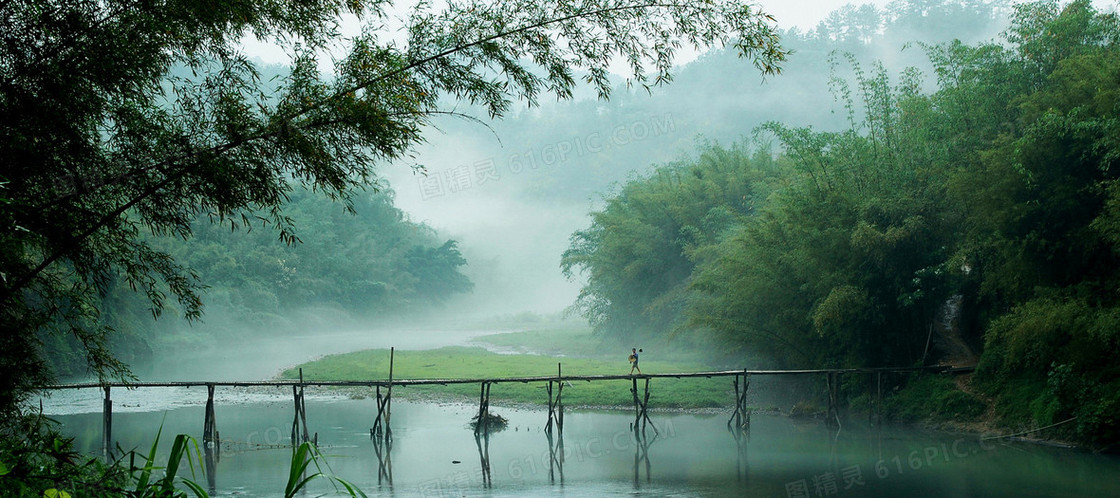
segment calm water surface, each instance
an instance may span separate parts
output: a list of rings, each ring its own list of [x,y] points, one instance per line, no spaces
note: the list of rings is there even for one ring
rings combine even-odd
[[[567,411],[563,437],[550,442],[543,430],[547,415],[543,409],[491,408],[511,421],[508,429],[477,440],[467,425],[475,407],[465,405],[393,401],[391,449],[377,448],[368,436],[376,408],[372,399],[352,399],[309,391],[306,404],[309,430],[316,433],[331,472],[355,484],[371,496],[686,496],[690,497],[755,496],[792,497],[849,496],[905,496],[984,497],[991,496],[1120,496],[1120,461],[1113,457],[1055,448],[893,428],[871,430],[852,420],[838,434],[819,423],[755,413],[749,437],[738,438],[726,429],[727,415],[653,413],[659,435],[649,428],[645,439],[635,437],[629,426],[634,417],[628,412]],[[289,392],[218,388],[216,421],[223,443],[209,475],[197,474],[195,480],[218,496],[281,496],[286,478],[293,411]],[[174,434],[187,433],[201,439],[206,389],[170,389],[114,390],[114,436],[122,448],[147,450],[162,423],[161,449],[168,449]],[[43,402],[45,409],[89,453],[99,452],[102,421],[97,391],[57,393]],[[324,482],[309,497],[332,490]]]

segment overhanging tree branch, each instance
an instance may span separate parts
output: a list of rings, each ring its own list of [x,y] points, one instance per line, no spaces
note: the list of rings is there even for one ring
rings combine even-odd
[[[437,109],[441,93],[488,106],[492,117],[504,115],[513,99],[534,104],[541,91],[571,99],[572,68],[586,68],[602,97],[610,94],[607,68],[615,55],[624,57],[638,82],[647,83],[645,63],[659,71],[656,83],[665,82],[673,50],[684,42],[710,47],[737,35],[740,54],[758,54],[755,64],[769,74],[784,56],[764,15],[738,3],[607,0],[539,4],[526,0],[505,0],[472,10],[417,16],[407,54],[376,39],[376,33],[356,40],[349,56],[337,63],[338,80],[326,83],[318,72],[314,49],[324,45],[333,14],[362,3],[324,0],[297,5],[269,2],[244,8],[223,4],[205,17],[188,0],[169,0],[164,10],[145,10],[143,0],[59,3],[47,14],[28,7],[0,20],[13,28],[0,34],[0,126],[11,138],[0,142],[0,152],[14,160],[12,197],[0,213],[5,228],[28,227],[0,239],[7,249],[0,259],[0,316],[14,333],[32,335],[45,324],[59,322],[76,327],[97,327],[96,313],[79,316],[81,323],[48,304],[68,295],[96,310],[98,297],[115,271],[140,280],[155,308],[163,304],[156,285],[166,284],[181,301],[195,291],[175,278],[183,269],[165,265],[137,234],[144,224],[155,232],[190,236],[192,216],[211,208],[220,215],[257,208],[267,211],[283,237],[290,223],[280,210],[294,181],[345,199],[364,182],[375,181],[374,161],[400,158],[425,139],[420,131],[438,114],[482,121],[461,113]],[[269,95],[254,66],[235,50],[235,39],[247,30],[311,38],[297,53],[284,91]],[[175,62],[212,72],[200,81],[171,76]],[[74,271],[53,273],[49,268],[72,262]]]
[[[268,128],[287,127],[289,123],[311,112],[319,110],[346,97],[353,96],[358,92],[432,62],[487,43],[537,29],[578,19],[599,16],[606,16],[616,12],[651,9],[681,8],[712,14],[716,9],[698,5],[671,3],[645,3],[633,5],[624,5],[571,14],[553,19],[548,19],[498,33],[444,50],[436,54],[411,62],[406,65],[345,88],[289,114],[272,119],[265,131],[232,144],[216,145],[212,150],[224,149],[228,150],[253,141],[267,139],[276,135],[278,130]],[[39,208],[57,204],[95,191],[100,188],[120,183],[144,175],[153,170],[177,162],[177,157],[169,161],[165,161],[140,168],[118,176],[107,182],[100,182],[91,189],[83,192],[77,191],[58,197]],[[768,64],[762,71],[767,74],[779,73],[780,68]],[[777,51],[777,61],[784,57],[784,53]]]

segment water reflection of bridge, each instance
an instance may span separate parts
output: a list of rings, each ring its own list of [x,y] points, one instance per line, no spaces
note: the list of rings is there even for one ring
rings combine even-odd
[[[542,383],[547,397],[547,417],[545,428],[549,450],[549,480],[563,482],[564,446],[564,386],[577,382],[627,381],[631,395],[635,416],[628,429],[632,431],[635,445],[634,473],[635,485],[639,483],[643,474],[647,483],[650,479],[649,447],[661,436],[649,416],[651,380],[691,378],[730,379],[734,393],[734,405],[727,423],[739,450],[739,475],[746,475],[746,446],[749,438],[751,409],[746,402],[752,376],[823,376],[826,402],[825,424],[839,428],[839,395],[840,377],[862,375],[868,378],[868,424],[878,426],[884,374],[921,372],[960,373],[972,371],[972,367],[932,366],[926,367],[778,370],[729,370],[671,373],[651,373],[636,375],[566,375],[558,362],[556,375],[494,378],[394,379],[392,353],[387,379],[352,381],[305,380],[301,369],[299,379],[260,381],[185,381],[86,383],[47,386],[44,390],[79,389],[101,389],[103,393],[103,453],[107,459],[112,458],[112,388],[206,387],[207,393],[203,425],[203,445],[207,450],[206,460],[208,478],[218,456],[215,450],[223,443],[218,432],[214,406],[215,388],[223,387],[292,387],[293,411],[291,442],[293,446],[306,442],[317,443],[317,435],[308,429],[304,393],[306,387],[362,387],[375,389],[376,411],[370,435],[379,464],[378,484],[392,484],[392,438],[391,421],[393,389],[414,386],[476,384],[480,386],[478,406],[473,425],[480,461],[483,484],[490,487],[489,442],[493,419],[489,411],[491,385],[507,383]]]

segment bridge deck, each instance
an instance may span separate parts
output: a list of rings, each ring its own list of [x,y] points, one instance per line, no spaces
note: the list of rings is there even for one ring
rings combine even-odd
[[[831,369],[778,370],[735,370],[627,375],[577,375],[481,378],[415,379],[345,381],[341,380],[302,380],[222,381],[172,381],[85,383],[61,384],[45,386],[46,390],[116,387],[127,388],[152,387],[201,387],[205,386],[248,387],[260,386],[273,387],[300,386],[345,387],[386,387],[390,385],[397,387],[426,385],[522,383],[557,381],[603,381],[636,379],[718,377],[751,375],[857,374],[861,373],[912,372],[921,371],[951,373],[971,372],[975,367],[929,366],[921,367]]]

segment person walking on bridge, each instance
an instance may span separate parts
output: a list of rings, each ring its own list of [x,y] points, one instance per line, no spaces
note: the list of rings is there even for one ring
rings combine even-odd
[[[639,353],[643,350],[632,348],[632,353],[629,357],[629,361],[630,361],[632,365],[630,375],[633,375],[636,369],[639,375],[643,374],[642,373],[639,366]]]

